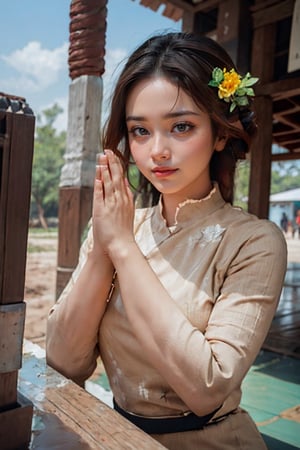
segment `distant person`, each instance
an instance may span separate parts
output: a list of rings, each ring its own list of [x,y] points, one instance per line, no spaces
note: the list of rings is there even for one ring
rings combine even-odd
[[[300,240],[300,210],[298,210],[295,218],[296,232],[298,233],[298,237]]]
[[[92,227],[82,248],[79,264],[68,285],[49,314],[47,332],[47,362],[65,375],[82,384],[94,372],[99,355],[103,362],[114,398],[114,407],[121,414],[171,450],[218,450],[222,449],[265,450],[266,446],[253,420],[240,405],[242,383],[264,342],[278,303],[286,269],[286,242],[280,229],[274,224],[232,206],[234,173],[237,159],[244,156],[257,127],[249,99],[254,93],[251,87],[256,81],[250,74],[240,75],[225,50],[213,40],[188,33],[168,33],[151,37],[130,56],[116,84],[107,126],[104,131],[104,154],[99,155],[94,188]],[[140,175],[139,193],[150,198],[147,207],[137,208],[125,174],[134,162]]]
[[[289,222],[288,218],[285,212],[283,212],[281,218],[280,222],[280,226],[284,233],[286,234],[288,230],[288,226]]]

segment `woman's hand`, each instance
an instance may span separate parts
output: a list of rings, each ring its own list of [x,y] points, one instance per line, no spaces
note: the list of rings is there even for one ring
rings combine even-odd
[[[118,157],[110,150],[106,150],[104,154],[99,156],[98,164],[96,168],[96,173],[94,189],[93,216],[94,248],[101,248],[104,253],[108,255],[112,261],[115,255],[129,244],[134,242],[133,228],[134,208],[133,196],[127,180],[124,176],[122,165]]]

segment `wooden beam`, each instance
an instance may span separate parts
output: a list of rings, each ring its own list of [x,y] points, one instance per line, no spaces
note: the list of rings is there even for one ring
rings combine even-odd
[[[183,9],[174,5],[174,4],[168,1],[165,8],[162,13],[162,15],[171,19],[171,20],[178,21],[182,18],[183,13]]]
[[[251,10],[252,12],[260,10],[265,8],[271,5],[273,5],[277,3],[282,0],[257,0],[255,4],[251,6]]]
[[[287,161],[296,160],[300,160],[300,152],[296,153],[292,153],[290,152],[288,153],[276,154],[272,154],[271,160],[274,161]]]
[[[194,6],[194,11],[195,13],[200,12],[206,12],[218,7],[222,0],[207,0],[198,5]]]
[[[195,7],[189,3],[188,3],[184,0],[166,0],[168,1],[163,1],[161,2],[162,4],[171,3],[175,6],[176,6],[180,8],[184,11],[191,12],[195,12]]]
[[[263,95],[271,96],[277,100],[283,98],[289,97],[300,94],[300,77],[296,77],[294,78],[289,78],[281,80],[275,81],[267,82],[263,84],[259,84],[255,89],[256,96],[265,96]],[[255,70],[255,65],[254,68]]]
[[[294,6],[295,0],[285,0],[277,3],[266,8],[253,12],[252,16],[253,20],[253,27],[256,28],[265,26],[269,24],[275,23],[293,15]]]
[[[191,12],[187,11],[184,11],[182,19],[182,25],[181,30],[184,32],[193,32],[194,28],[195,14]]]

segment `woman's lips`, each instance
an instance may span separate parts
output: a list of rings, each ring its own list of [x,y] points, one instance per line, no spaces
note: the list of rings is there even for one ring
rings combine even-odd
[[[175,173],[178,169],[168,168],[154,168],[152,171],[152,172],[156,177],[160,178],[167,177]]]

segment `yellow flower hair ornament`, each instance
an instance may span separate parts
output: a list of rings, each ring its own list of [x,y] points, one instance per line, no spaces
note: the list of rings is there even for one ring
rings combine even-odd
[[[207,85],[218,88],[218,96],[226,102],[231,103],[230,108],[230,113],[238,106],[245,106],[249,104],[249,101],[248,97],[252,97],[255,95],[252,87],[258,80],[258,78],[254,77],[253,78],[249,72],[242,78],[233,68],[229,72],[225,67],[223,70],[217,67],[212,70],[212,78]]]

